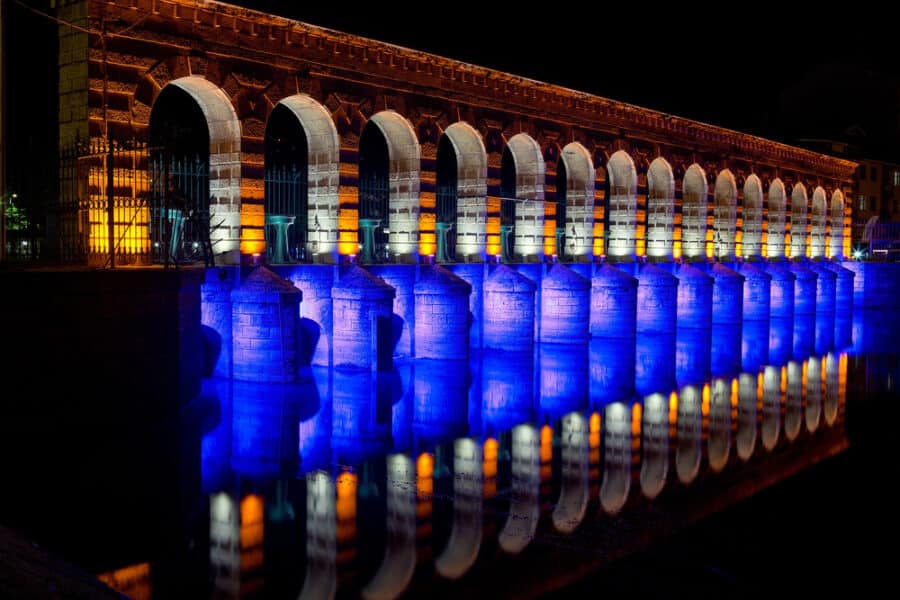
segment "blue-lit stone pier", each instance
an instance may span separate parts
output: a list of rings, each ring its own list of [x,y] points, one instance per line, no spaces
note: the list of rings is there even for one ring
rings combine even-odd
[[[291,380],[286,373],[306,364],[372,369],[389,368],[393,360],[420,358],[464,360],[482,347],[526,353],[537,343],[585,344],[590,340],[617,339],[619,344],[636,336],[673,336],[683,329],[717,329],[740,340],[741,323],[779,321],[800,324],[821,314],[830,315],[833,326],[845,331],[855,306],[890,301],[877,278],[878,265],[821,260],[730,260],[726,263],[713,260],[656,262],[634,261],[579,263],[577,271],[559,263],[498,264],[290,265],[210,271],[201,285],[202,323],[222,339],[215,374],[249,380],[265,377]],[[835,330],[826,336],[847,335]]]

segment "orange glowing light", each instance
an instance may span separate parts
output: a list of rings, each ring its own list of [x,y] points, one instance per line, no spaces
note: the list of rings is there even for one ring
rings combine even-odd
[[[668,421],[671,427],[677,425],[678,400],[679,401],[677,393],[673,391],[670,393],[669,402],[669,406]]]
[[[540,461],[543,463],[547,463],[551,461],[552,457],[552,448],[553,430],[549,425],[545,425],[541,428],[540,435]]]
[[[738,379],[734,378],[731,383],[731,391],[730,402],[732,408],[737,408],[738,404]]]
[[[149,600],[152,596],[152,584],[150,576],[150,563],[146,562],[120,568],[97,576],[98,579],[111,588],[126,595],[135,600]]]
[[[346,471],[339,474],[336,480],[336,507],[337,527],[336,536],[338,541],[343,542],[351,540],[355,537],[356,529],[357,497],[357,475]]]
[[[708,417],[709,413],[710,405],[710,396],[711,392],[709,384],[704,384],[701,395],[701,413],[703,417]]]
[[[422,452],[417,459],[416,470],[417,494],[421,497],[430,497],[433,492],[433,483],[434,457],[430,453]]]
[[[497,459],[498,461],[498,443],[496,439],[492,438],[488,438],[484,443],[483,448],[483,493],[485,498],[492,498],[496,493]]]
[[[241,501],[240,508],[240,516],[241,520],[240,531],[240,544],[242,551],[254,547],[262,545],[264,537],[264,502],[261,496],[254,494],[249,494]]]
[[[640,436],[641,431],[642,419],[642,407],[639,402],[635,402],[632,407],[632,411],[631,432],[633,436]]]
[[[680,259],[682,254],[682,243],[679,241],[674,241],[673,244],[673,258],[676,260]]]

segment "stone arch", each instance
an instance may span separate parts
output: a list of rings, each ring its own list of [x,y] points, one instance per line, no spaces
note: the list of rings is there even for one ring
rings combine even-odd
[[[716,257],[722,259],[732,258],[735,254],[736,209],[737,205],[737,187],[734,175],[727,168],[720,171],[716,178],[714,192],[714,219],[713,223],[714,235],[714,252]]]
[[[806,188],[801,182],[797,182],[793,187],[791,195],[791,211],[790,258],[796,258],[805,257],[807,248],[807,213],[808,197]]]
[[[455,162],[456,185],[451,184],[452,190],[447,190],[451,195],[455,193],[456,230],[448,232],[447,236],[454,236],[456,241],[456,254],[464,260],[471,258],[483,258],[486,252],[487,234],[487,156],[484,144],[480,135],[472,126],[464,122],[456,122],[445,129],[439,144],[438,154],[441,155],[441,145],[446,143],[450,144]]]
[[[326,262],[335,262],[337,257],[339,234],[338,220],[339,202],[338,192],[339,184],[339,139],[336,127],[328,110],[314,99],[304,94],[298,94],[282,99],[275,107],[266,122],[266,211],[276,207],[269,197],[273,187],[270,183],[273,175],[272,168],[276,165],[270,165],[270,138],[276,135],[270,128],[280,116],[289,115],[299,127],[305,143],[306,165],[306,220],[299,214],[295,225],[305,220],[306,232],[300,232],[307,254],[315,260],[320,257]]]
[[[750,174],[744,182],[743,191],[742,222],[742,255],[749,257],[759,257],[762,253],[763,192],[761,182],[757,174]]]
[[[545,164],[540,146],[533,138],[524,133],[519,133],[509,139],[503,154],[501,172],[501,237],[505,227],[512,226],[513,240],[511,248],[507,244],[507,252],[523,259],[543,257],[544,198]]]
[[[165,124],[155,125],[155,121],[161,121],[160,109],[173,94],[186,94],[203,115],[208,139],[208,191],[206,199],[208,203],[211,247],[214,254],[221,255],[225,262],[238,263],[241,246],[241,125],[230,99],[224,90],[200,76],[188,76],[173,80],[164,86],[155,99],[149,120],[151,144],[155,146],[159,139],[165,139],[173,144],[178,144],[177,132],[159,131],[158,127],[169,129]]]
[[[835,190],[832,195],[831,200],[830,213],[831,227],[830,232],[829,257],[833,259],[838,259],[843,256],[844,218],[844,198],[841,190]]]
[[[647,222],[647,256],[657,258],[671,258],[673,248],[674,216],[674,177],[671,165],[663,157],[658,157],[651,162],[647,172],[648,187]]]
[[[512,493],[508,518],[498,536],[498,543],[503,550],[511,554],[518,554],[533,540],[540,515],[539,497],[540,479],[540,445],[538,430],[530,425],[524,424],[514,427],[511,433],[511,446],[512,464],[511,483]]]
[[[578,142],[571,142],[564,147],[560,155],[560,161],[565,167],[565,222],[557,222],[557,229],[565,228],[565,249],[567,255],[576,259],[590,256],[593,246],[593,217],[596,174],[591,156],[587,149]]]
[[[817,186],[813,192],[812,200],[811,225],[809,247],[811,258],[824,258],[826,249],[826,232],[827,226],[828,204],[826,193],[822,186]]]
[[[607,163],[607,184],[608,188],[607,203],[607,214],[606,218],[608,227],[607,255],[614,257],[626,257],[633,256],[636,250],[637,188],[637,176],[634,162],[630,155],[623,150],[619,150],[610,157]]]
[[[573,532],[580,524],[585,516],[589,499],[589,425],[587,419],[578,412],[572,412],[562,418],[562,434],[560,444],[560,458],[562,466],[562,478],[559,497],[552,515],[553,524],[557,531],[567,534]]]
[[[363,153],[364,138],[376,131],[380,134],[386,147],[387,161],[386,174],[388,244],[392,255],[400,261],[414,260],[418,250],[420,169],[421,150],[412,125],[400,114],[392,110],[384,110],[372,116],[364,128],[360,140],[360,153]],[[360,156],[360,185],[363,186],[363,163],[366,159]],[[372,218],[379,218],[384,229],[384,214]],[[376,169],[384,172],[384,164],[378,164]],[[361,218],[364,211],[361,202],[360,211]],[[384,182],[378,181],[383,186]]]
[[[656,498],[664,488],[668,472],[669,446],[669,424],[668,419],[669,407],[668,398],[660,393],[654,393],[644,398],[641,430],[642,438],[641,446],[642,452],[641,466],[639,479],[642,492],[649,499]]]
[[[785,186],[780,179],[776,178],[770,183],[767,199],[767,221],[766,254],[768,258],[779,258],[785,255],[786,196]]]
[[[708,186],[705,172],[699,164],[693,163],[686,171],[683,181],[682,206],[682,255],[686,258],[705,258],[708,203]]]

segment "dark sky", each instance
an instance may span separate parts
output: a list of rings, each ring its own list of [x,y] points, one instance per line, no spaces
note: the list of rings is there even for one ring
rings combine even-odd
[[[788,3],[723,3],[719,9],[689,7],[689,3],[672,3],[673,10],[662,10],[637,1],[589,3],[544,0],[540,9],[499,10],[499,2],[400,3],[394,2],[371,3],[365,12],[348,4],[279,0],[237,0],[238,4],[397,44],[744,131],[791,142],[804,137],[842,139],[862,145],[862,154],[900,158],[898,127],[900,123],[900,46],[894,20],[881,9],[858,4],[835,11],[819,4],[809,11],[785,8]]]

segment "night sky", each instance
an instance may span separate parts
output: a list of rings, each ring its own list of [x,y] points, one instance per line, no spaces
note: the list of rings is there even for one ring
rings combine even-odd
[[[320,25],[418,49],[643,106],[792,143],[801,138],[828,138],[860,144],[862,155],[900,160],[900,54],[897,50],[895,20],[877,8],[856,4],[840,13],[819,5],[809,12],[759,2],[723,4],[720,14],[708,8],[691,8],[689,3],[672,3],[673,11],[660,10],[637,2],[606,3],[544,2],[543,8],[499,11],[495,3],[478,2],[426,3],[373,3],[366,13],[343,4],[298,2],[294,0],[243,0],[236,3]]]

